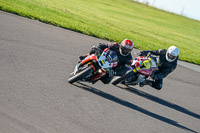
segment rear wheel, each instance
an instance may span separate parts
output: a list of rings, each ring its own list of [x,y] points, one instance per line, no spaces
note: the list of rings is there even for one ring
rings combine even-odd
[[[90,65],[89,67],[80,72],[73,76],[68,79],[68,82],[72,84],[73,83],[77,81],[82,79],[90,74],[93,70],[93,69]]]

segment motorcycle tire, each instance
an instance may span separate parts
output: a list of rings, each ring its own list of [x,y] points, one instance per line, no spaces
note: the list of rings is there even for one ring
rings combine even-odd
[[[134,73],[131,69],[131,71],[129,71],[123,76],[119,77],[119,76],[113,79],[111,82],[113,85],[116,85],[120,83],[126,79],[134,75]]]
[[[72,84],[72,83],[77,82],[77,81],[82,79],[90,74],[93,70],[93,69],[90,65],[89,67],[80,72],[73,76],[68,79],[68,82]]]
[[[115,85],[119,84],[122,80],[123,81],[122,77],[118,77],[114,78],[111,82],[114,86]]]

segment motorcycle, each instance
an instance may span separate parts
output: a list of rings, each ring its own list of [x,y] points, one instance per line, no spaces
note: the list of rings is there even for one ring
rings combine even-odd
[[[117,54],[113,51],[108,48],[104,49],[104,50],[100,56],[97,55],[99,54],[93,54],[89,55],[82,60],[76,65],[74,70],[70,75],[68,82],[72,84],[73,83],[79,81],[90,82],[95,83],[97,80],[106,75],[106,72],[110,69],[117,66],[118,62]]]
[[[158,70],[158,67],[156,63],[156,57],[151,56],[151,52],[150,54],[149,52],[147,56],[139,56],[134,59],[129,71],[127,71],[127,73],[123,76],[114,78],[111,82],[113,85],[116,85],[120,83],[126,85],[137,85],[142,82],[151,77],[149,76],[151,75]],[[149,68],[144,68],[143,63],[146,60],[150,60],[150,64]]]

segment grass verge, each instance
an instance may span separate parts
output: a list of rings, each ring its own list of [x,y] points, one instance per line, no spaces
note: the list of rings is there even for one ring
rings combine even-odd
[[[0,0],[0,10],[11,12],[19,15],[39,20],[43,22],[48,23],[64,28],[69,29],[86,34],[104,39],[111,41],[119,42],[125,38],[129,38],[133,40],[136,48],[143,50],[152,50],[164,48],[166,49],[172,45],[179,47],[180,51],[180,60],[181,60],[197,64],[200,64],[200,22],[195,20],[190,19],[177,15],[169,13],[128,0],[58,0]]]

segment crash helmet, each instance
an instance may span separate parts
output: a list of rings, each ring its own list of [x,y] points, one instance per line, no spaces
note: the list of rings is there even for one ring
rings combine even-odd
[[[133,42],[132,41],[128,39],[124,39],[120,44],[119,50],[121,55],[124,56],[130,55],[128,54],[131,53],[131,52],[133,48]]]
[[[172,62],[178,57],[179,53],[179,49],[175,46],[170,46],[167,51],[166,55],[166,59],[168,62]]]

